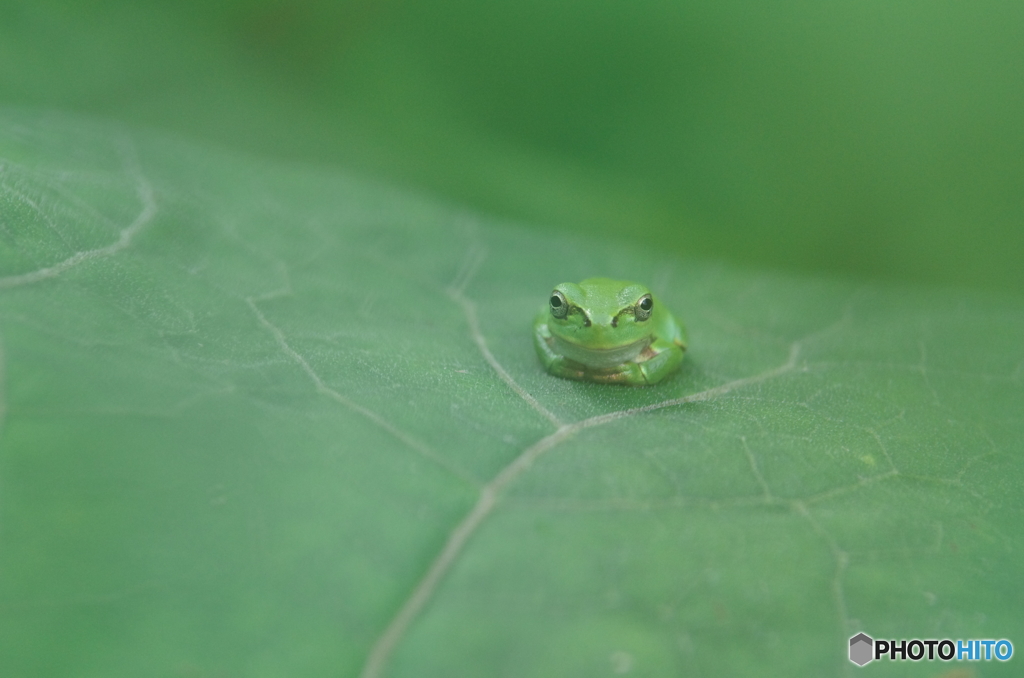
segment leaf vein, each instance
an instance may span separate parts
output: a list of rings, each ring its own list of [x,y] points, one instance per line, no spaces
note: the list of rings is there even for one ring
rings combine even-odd
[[[779,376],[796,368],[801,344],[798,340],[791,345],[788,359],[783,365],[753,376],[734,380],[713,388],[683,397],[670,399],[642,407],[632,408],[599,415],[561,426],[555,431],[528,447],[499,472],[481,489],[477,502],[451,532],[442,549],[375,642],[360,674],[360,678],[379,678],[394,650],[409,626],[432,597],[438,585],[457,559],[466,543],[497,505],[503,489],[528,470],[539,457],[580,430],[596,427],[621,419],[673,406],[706,401],[728,393],[733,390]],[[454,290],[456,295],[461,296],[460,290]]]
[[[250,297],[245,300],[257,319],[272,335],[283,352],[295,362],[310,379],[319,393],[366,418],[427,459],[474,486],[479,486],[479,481],[466,471],[439,455],[421,441],[400,429],[377,413],[352,400],[325,384],[319,375],[306,360],[306,359],[291,347],[282,331],[267,319],[256,303],[256,298]]]
[[[130,173],[136,181],[136,193],[142,205],[141,210],[132,222],[120,231],[118,239],[107,246],[78,252],[56,264],[29,272],[0,278],[0,289],[10,288],[29,284],[52,278],[86,261],[113,255],[128,247],[136,235],[151,222],[158,210],[152,186],[139,169],[133,153],[129,158],[126,162]]]

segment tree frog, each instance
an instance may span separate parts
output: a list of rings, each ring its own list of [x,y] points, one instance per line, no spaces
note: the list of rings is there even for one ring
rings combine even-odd
[[[687,343],[684,329],[667,308],[660,304],[646,287],[638,283],[591,277],[579,283],[561,283],[550,294],[547,305],[536,318],[534,325],[534,342],[540,359],[551,374],[570,379],[641,386],[658,383],[680,366]]]

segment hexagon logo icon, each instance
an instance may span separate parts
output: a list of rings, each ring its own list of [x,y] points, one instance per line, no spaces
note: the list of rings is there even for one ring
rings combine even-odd
[[[850,638],[849,645],[849,660],[859,666],[863,666],[873,660],[873,639],[862,632]]]

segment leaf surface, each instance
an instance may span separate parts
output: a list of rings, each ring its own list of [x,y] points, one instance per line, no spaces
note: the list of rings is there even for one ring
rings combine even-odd
[[[1021,546],[1024,419],[1024,313],[1015,299],[936,288],[905,288],[750,271],[666,256],[651,242],[630,248],[596,239],[548,236],[329,170],[274,164],[73,118],[7,110],[0,115],[0,303],[4,418],[0,441],[0,662],[16,675],[759,676],[847,675],[846,640],[860,630],[881,638],[1024,638]],[[691,344],[682,372],[656,387],[635,389],[563,381],[543,373],[530,342],[531,320],[553,284],[595,275],[643,280],[687,323]],[[866,670],[882,675],[940,675],[943,665],[874,663]],[[985,664],[985,675],[1010,675],[1013,662]]]

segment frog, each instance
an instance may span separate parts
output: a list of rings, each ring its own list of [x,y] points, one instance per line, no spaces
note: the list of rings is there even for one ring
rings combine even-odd
[[[534,324],[534,344],[541,361],[548,372],[562,378],[608,384],[647,386],[659,383],[680,367],[687,345],[686,329],[648,288],[640,283],[604,278],[589,278],[578,283],[561,283],[554,287],[545,306],[536,317]]]

